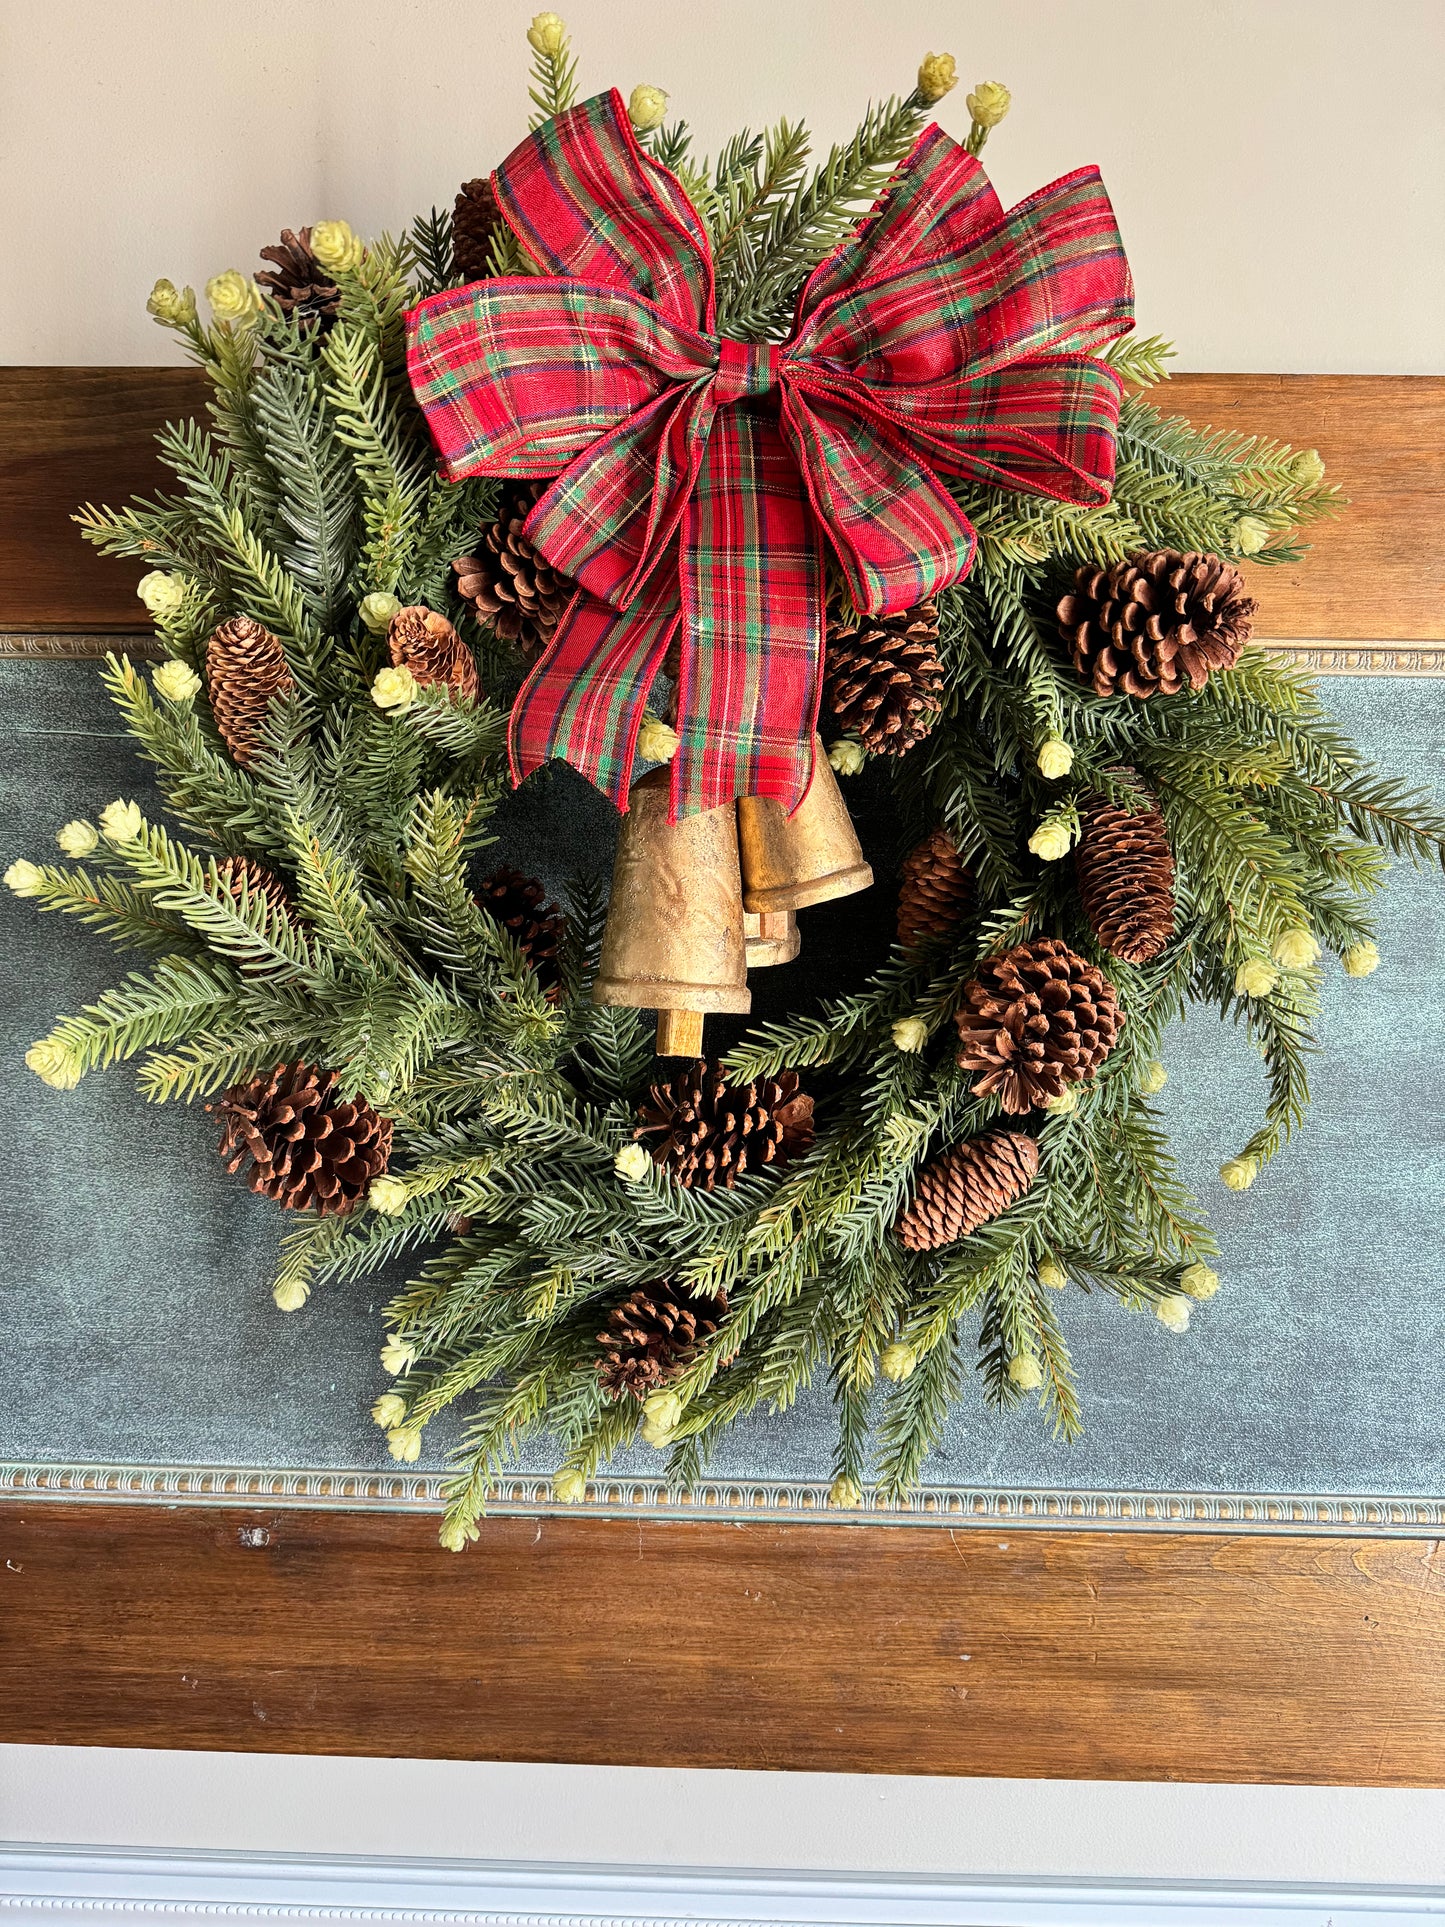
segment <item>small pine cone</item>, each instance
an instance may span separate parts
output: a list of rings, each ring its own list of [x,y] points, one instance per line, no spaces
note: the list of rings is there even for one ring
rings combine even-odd
[[[235,761],[243,766],[252,762],[259,748],[259,733],[272,698],[290,691],[293,686],[281,642],[260,623],[244,615],[230,618],[219,625],[207,642],[204,666],[208,693],[216,724]]]
[[[615,1399],[629,1394],[639,1401],[682,1371],[692,1360],[701,1344],[716,1330],[726,1309],[726,1297],[697,1296],[680,1291],[667,1279],[633,1291],[624,1303],[613,1308],[598,1339],[597,1371],[604,1390]]]
[[[231,855],[217,861],[217,874],[223,887],[239,906],[245,890],[253,902],[264,895],[276,911],[290,915],[290,899],[286,888],[274,874],[250,856]]]
[[[482,882],[478,904],[503,925],[522,951],[550,1001],[555,1002],[560,994],[560,957],[566,930],[565,919],[546,898],[544,884],[504,865]]]
[[[224,1123],[218,1150],[226,1169],[234,1174],[246,1167],[243,1178],[251,1190],[289,1209],[306,1209],[323,1216],[350,1213],[364,1198],[373,1179],[385,1171],[390,1153],[393,1126],[363,1099],[343,1100],[335,1095],[335,1074],[298,1062],[231,1090],[212,1108]]]
[[[941,828],[935,830],[911,851],[902,864],[897,917],[898,941],[907,949],[931,937],[944,936],[956,929],[967,908],[972,892],[972,880],[951,837]]]
[[[1109,697],[1120,691],[1142,700],[1156,693],[1174,694],[1186,683],[1197,692],[1214,669],[1232,669],[1250,636],[1258,602],[1247,595],[1240,571],[1214,555],[1161,550],[1135,554],[1101,570],[1086,564],[1077,570],[1073,588],[1057,605],[1060,634],[1069,646],[1075,670],[1091,681],[1098,696]]]
[[[309,225],[298,232],[283,228],[279,243],[260,250],[262,259],[274,264],[272,269],[256,273],[255,282],[273,297],[283,313],[308,325],[314,325],[323,332],[329,329],[340,311],[340,292],[310,249],[311,229]]]
[[[419,685],[446,685],[457,696],[474,699],[480,694],[479,676],[472,653],[447,617],[420,604],[401,608],[389,624],[388,641],[392,664],[408,668]]]
[[[942,709],[944,677],[937,649],[939,629],[937,605],[931,599],[896,617],[855,616],[829,624],[825,665],[826,697],[843,731],[857,736],[867,750],[875,754],[903,755],[928,734]]]
[[[490,249],[493,236],[501,224],[500,211],[488,176],[482,176],[463,184],[455,197],[452,236],[452,264],[454,274],[467,282],[485,279],[490,273]]]
[[[1133,813],[1099,798],[1085,808],[1083,834],[1075,850],[1076,877],[1085,914],[1098,942],[1111,954],[1130,964],[1143,964],[1156,958],[1172,937],[1175,925],[1174,862],[1163,817],[1154,805]]]
[[[954,1015],[961,1039],[957,1060],[962,1067],[980,1074],[971,1089],[976,1096],[998,1095],[1004,1112],[1018,1115],[1061,1095],[1067,1085],[1093,1075],[1113,1047],[1123,1020],[1114,989],[1102,972],[1056,939],[1041,937],[983,962],[975,979],[965,986],[963,1007]]]
[[[453,562],[459,593],[473,604],[479,622],[492,624],[500,636],[517,644],[528,656],[537,656],[549,644],[576,585],[551,567],[522,533],[523,522],[549,484],[545,481],[511,481],[504,483],[492,523],[483,528],[476,552]]]
[[[895,1232],[907,1249],[928,1252],[963,1238],[996,1217],[1029,1190],[1038,1172],[1038,1143],[1027,1134],[995,1128],[936,1157],[920,1173],[913,1201],[896,1220]]]
[[[666,1084],[653,1086],[640,1110],[641,1124],[634,1134],[640,1140],[649,1140],[654,1162],[687,1187],[698,1185],[710,1191],[720,1182],[729,1189],[742,1172],[769,1164],[782,1165],[805,1152],[813,1144],[813,1098],[799,1089],[797,1073],[788,1072],[746,1083],[728,1084],[723,1068],[700,1060]]]

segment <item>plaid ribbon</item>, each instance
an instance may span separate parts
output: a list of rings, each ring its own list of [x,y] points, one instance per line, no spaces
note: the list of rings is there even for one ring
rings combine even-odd
[[[579,589],[512,710],[513,779],[561,756],[624,807],[648,689],[676,636],[680,748],[670,768],[673,817],[757,793],[795,809],[810,784],[822,638],[822,541],[830,543],[860,611],[899,613],[968,573],[977,538],[939,477],[944,474],[1087,505],[1109,500],[1121,382],[1092,352],[1132,326],[1132,285],[1109,201],[1092,167],[1053,183],[1005,215],[979,163],[934,125],[926,129],[875,208],[807,280],[787,343],[755,346],[716,337],[711,253],[704,225],[676,178],[639,150],[616,90],[558,116],[524,141],[492,176],[502,214],[544,276],[492,279],[429,298],[408,315],[410,376],[448,476],[555,477],[524,525],[528,540]]]

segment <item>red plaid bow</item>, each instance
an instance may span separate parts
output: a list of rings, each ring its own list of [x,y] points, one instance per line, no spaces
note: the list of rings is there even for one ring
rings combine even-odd
[[[1084,169],[1042,190],[1005,216],[978,162],[935,126],[926,129],[874,210],[806,282],[788,342],[755,347],[714,335],[713,263],[704,225],[676,178],[640,151],[616,91],[573,108],[528,137],[492,176],[502,214],[530,256],[557,278],[495,278],[425,300],[409,316],[409,371],[448,476],[556,477],[526,521],[527,539],[580,589],[514,706],[510,739],[515,780],[555,756],[571,762],[624,808],[647,691],[678,628],[678,749],[671,775],[674,816],[759,793],[794,809],[810,784],[822,633],[822,537],[830,542],[859,609],[901,612],[968,572],[977,538],[938,473],[1087,504],[1109,499],[1121,383],[1090,351],[1132,326],[1132,285],[1111,208],[1095,169]]]

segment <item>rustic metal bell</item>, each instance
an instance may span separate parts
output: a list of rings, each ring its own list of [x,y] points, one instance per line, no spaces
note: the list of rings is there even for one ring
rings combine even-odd
[[[774,799],[749,796],[738,799],[737,812],[745,910],[759,916],[798,909],[866,889],[873,883],[873,873],[863,856],[848,811],[819,739],[814,738],[815,760],[813,779],[801,804],[791,818]]]
[[[735,812],[729,805],[669,822],[669,771],[663,766],[648,773],[632,789],[622,825],[593,1001],[600,1005],[657,1010],[659,1055],[700,1055],[704,1012],[743,1012],[750,1010]]]
[[[784,964],[793,961],[800,952],[801,940],[794,911],[789,910],[764,914],[744,913],[747,967],[751,969]]]

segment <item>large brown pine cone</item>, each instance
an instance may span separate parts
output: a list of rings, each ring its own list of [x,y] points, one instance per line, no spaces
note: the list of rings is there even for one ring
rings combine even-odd
[[[829,623],[825,659],[825,689],[827,700],[843,730],[856,735],[869,752],[902,755],[929,733],[942,709],[944,676],[937,650],[938,608],[930,599],[897,617],[854,616]]]
[[[453,562],[460,594],[473,604],[479,621],[492,624],[500,636],[517,644],[529,656],[537,655],[547,646],[575,589],[575,583],[552,568],[522,533],[522,526],[536,501],[550,484],[545,481],[512,481],[504,482],[493,521],[482,529],[476,552]]]
[[[283,228],[279,243],[260,249],[262,259],[275,264],[272,269],[257,272],[255,282],[273,297],[284,313],[304,323],[315,324],[323,331],[329,329],[340,310],[340,292],[310,249],[311,229],[309,225],[297,232]]]
[[[726,1309],[726,1296],[696,1296],[679,1290],[667,1279],[633,1291],[624,1302],[609,1311],[605,1329],[597,1335],[600,1355],[596,1368],[604,1390],[616,1399],[628,1394],[640,1401],[689,1365],[701,1344],[716,1330]]]
[[[469,648],[446,617],[419,604],[401,608],[389,624],[388,641],[392,664],[408,668],[419,685],[445,684],[456,696],[475,699],[481,692],[477,666]]]
[[[1030,1188],[1038,1170],[1038,1149],[1035,1140],[1024,1133],[995,1128],[950,1150],[931,1161],[920,1174],[912,1203],[900,1214],[894,1228],[904,1246],[915,1251],[931,1251],[966,1236],[998,1216]]]
[[[1075,851],[1075,871],[1085,915],[1100,944],[1113,955],[1133,965],[1148,962],[1158,956],[1173,935],[1175,924],[1174,861],[1163,817],[1153,804],[1132,813],[1099,797],[1085,807],[1083,833]]]
[[[453,273],[468,282],[486,278],[490,272],[490,247],[493,236],[501,224],[501,217],[489,177],[482,176],[462,184],[455,198],[452,235]]]
[[[939,827],[915,847],[903,861],[897,913],[897,939],[906,949],[930,938],[944,936],[956,929],[968,906],[972,891],[972,880],[950,835]]]
[[[964,1005],[954,1016],[961,1041],[956,1061],[979,1076],[970,1089],[976,1096],[998,1095],[1005,1113],[1021,1114],[1061,1095],[1067,1085],[1091,1076],[1113,1047],[1123,1020],[1114,989],[1102,972],[1055,938],[1039,938],[985,961],[964,991]]]
[[[790,1072],[745,1083],[729,1084],[722,1067],[700,1060],[666,1084],[653,1086],[639,1113],[643,1122],[633,1135],[649,1144],[654,1161],[684,1185],[712,1190],[720,1182],[729,1189],[741,1173],[770,1164],[782,1165],[805,1152],[813,1143],[813,1097],[800,1090],[797,1074]]]
[[[1215,555],[1161,550],[1139,553],[1101,569],[1088,565],[1078,568],[1073,588],[1057,605],[1059,627],[1078,673],[1090,679],[1098,696],[1109,697],[1120,691],[1141,700],[1157,693],[1173,694],[1187,683],[1195,690],[1202,688],[1213,670],[1232,668],[1250,635],[1257,602],[1247,595],[1240,571]]]
[[[280,880],[264,866],[251,857],[232,855],[216,861],[217,876],[226,892],[239,906],[247,893],[252,903],[262,896],[278,911],[289,915],[291,905],[287,890]]]
[[[385,1171],[390,1153],[393,1126],[363,1099],[343,1100],[335,1095],[335,1074],[298,1062],[231,1090],[212,1108],[224,1124],[218,1151],[228,1172],[242,1171],[248,1188],[289,1209],[306,1209],[323,1216],[349,1213],[363,1200],[373,1179]]]
[[[207,641],[204,666],[208,694],[217,726],[237,764],[250,764],[259,749],[259,734],[271,699],[293,688],[282,645],[262,624],[242,614],[222,622]]]
[[[504,864],[481,884],[478,903],[505,927],[528,961],[550,1002],[560,995],[560,960],[567,924],[554,905],[546,900],[545,885]]]

